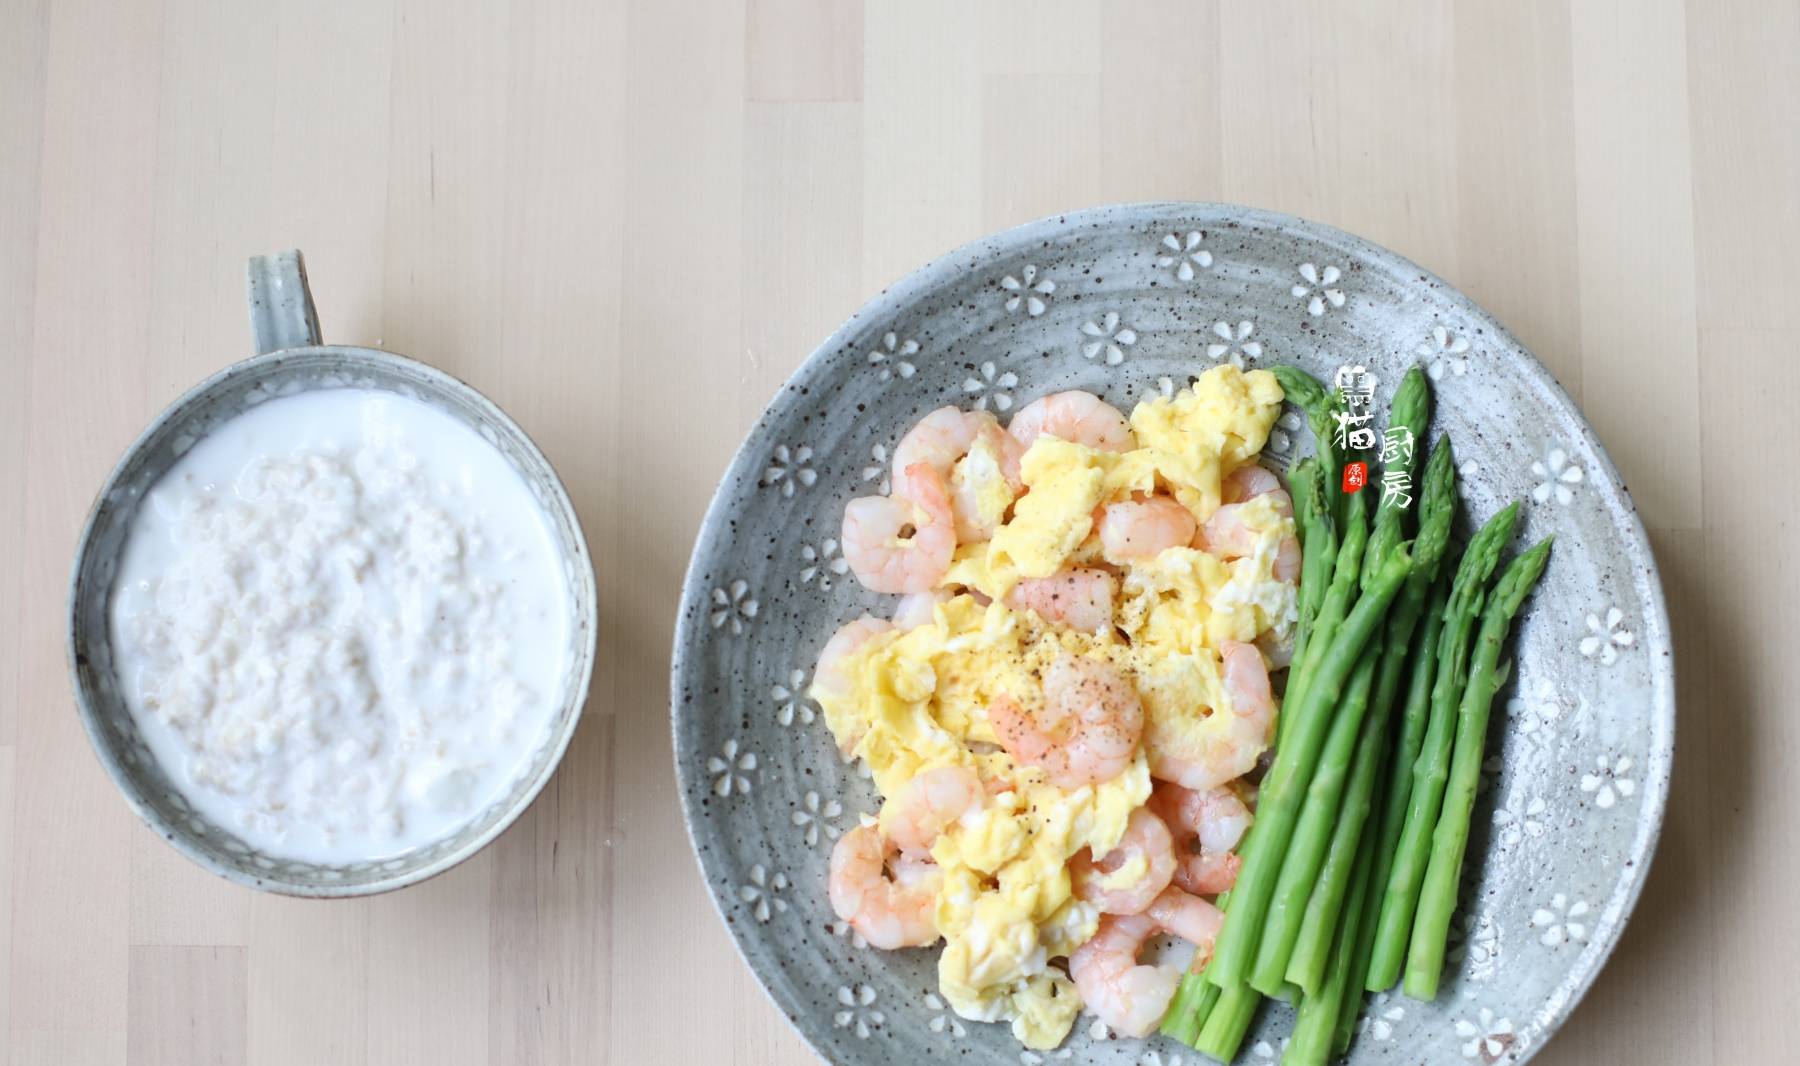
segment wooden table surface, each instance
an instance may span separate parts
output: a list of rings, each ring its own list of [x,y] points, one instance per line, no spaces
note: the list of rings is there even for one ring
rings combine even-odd
[[[1794,351],[1800,336],[1800,3],[1692,0],[1436,3],[1095,2],[424,0],[0,0],[0,915],[0,1058],[23,1064],[799,1063],[812,1060],[741,966],[706,898],[680,824],[669,753],[666,671],[678,586],[704,505],[739,436],[810,348],[882,285],[965,239],[1065,208],[1148,198],[1219,199],[1291,211],[1355,231],[1427,264],[1500,316],[1580,401],[1639,500],[1667,581],[1680,661],[1680,738],[1673,803],[1647,892],[1618,954],[1541,1063],[1759,1064],[1790,1061],[1800,926],[1791,901],[1800,828],[1800,654]],[[135,821],[92,755],[73,710],[63,657],[64,590],[74,539],[95,487],[134,433],[185,387],[249,351],[241,280],[247,255],[290,245],[306,250],[328,340],[406,351],[472,381],[522,422],[564,474],[591,539],[602,592],[601,660],[583,728],[551,788],[503,839],[448,876],[383,899],[322,905],[251,894],[199,872]]]

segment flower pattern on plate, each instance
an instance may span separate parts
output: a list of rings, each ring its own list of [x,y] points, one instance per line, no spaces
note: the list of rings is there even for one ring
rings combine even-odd
[[[1252,321],[1244,320],[1234,324],[1223,321],[1215,322],[1211,328],[1212,333],[1219,339],[1209,343],[1207,349],[1207,356],[1216,362],[1228,362],[1239,370],[1244,370],[1249,362],[1262,356],[1264,346],[1252,337],[1256,327]]]
[[[776,702],[776,719],[784,726],[792,725],[797,719],[808,726],[814,722],[817,712],[808,699],[806,693],[806,671],[794,668],[789,674],[785,683],[778,682],[771,688],[771,698]]]
[[[1636,637],[1630,630],[1622,628],[1623,612],[1617,607],[1609,606],[1601,616],[1590,612],[1584,620],[1589,634],[1581,639],[1578,648],[1583,657],[1593,658],[1597,656],[1602,665],[1611,666],[1617,659],[1621,651],[1632,647]]]
[[[1568,505],[1574,499],[1574,488],[1584,480],[1584,471],[1580,466],[1573,463],[1565,449],[1554,444],[1547,449],[1544,458],[1533,462],[1530,469],[1538,481],[1530,493],[1537,503],[1544,503],[1554,498],[1557,504]]]
[[[777,487],[784,497],[792,497],[797,488],[809,488],[817,481],[817,475],[811,464],[813,453],[811,448],[803,445],[791,448],[786,445],[778,445],[774,450],[763,477],[763,485]]]
[[[751,790],[751,781],[748,775],[756,771],[758,764],[757,756],[752,752],[741,750],[736,738],[725,741],[720,754],[709,758],[706,769],[713,778],[712,792],[721,797],[748,794]]]
[[[877,368],[879,380],[886,383],[895,377],[907,379],[913,376],[917,368],[912,359],[920,350],[919,344],[911,338],[901,338],[897,332],[889,331],[883,337],[880,345],[867,356],[870,366]]]
[[[826,923],[826,930],[836,937],[849,940],[857,951],[865,950],[869,946],[865,938],[847,921],[839,919]]]
[[[1508,699],[1506,706],[1507,720],[1514,723],[1518,732],[1540,744],[1547,744],[1554,738],[1557,726],[1565,707],[1552,682],[1547,678],[1541,678],[1529,692],[1522,692]]]
[[[838,1009],[833,1014],[834,1024],[841,1029],[848,1029],[860,1039],[866,1039],[886,1021],[883,1013],[874,1007],[877,997],[876,989],[867,984],[840,986],[837,992]]]
[[[967,1030],[961,1021],[940,997],[932,992],[926,992],[924,999],[925,1007],[932,1014],[927,1023],[927,1028],[930,1032],[938,1034],[947,1034],[954,1038],[960,1039],[967,1035]]]
[[[1477,913],[1466,913],[1451,926],[1446,957],[1453,962],[1466,965],[1466,974],[1473,980],[1484,980],[1492,976],[1501,956],[1501,944],[1499,927],[1491,911],[1484,911]]]
[[[1386,1042],[1392,1039],[1395,1025],[1405,1017],[1405,1008],[1400,1002],[1392,1001],[1390,993],[1383,992],[1375,995],[1367,1005],[1358,1024],[1359,1030],[1377,1042]]]
[[[1334,265],[1327,265],[1321,268],[1310,262],[1304,262],[1297,269],[1302,281],[1293,285],[1290,290],[1292,296],[1306,301],[1306,308],[1309,314],[1316,317],[1324,314],[1328,308],[1336,309],[1345,306],[1346,296],[1337,284],[1341,277],[1341,269]]]
[[[808,790],[791,813],[790,820],[808,846],[815,848],[821,839],[836,840],[843,830],[835,823],[845,809],[837,799],[822,800],[818,791]]]
[[[1102,360],[1106,365],[1117,366],[1125,360],[1125,349],[1135,344],[1138,338],[1136,331],[1122,324],[1119,312],[1109,310],[1097,321],[1090,320],[1079,328],[1086,339],[1082,346],[1082,355],[1089,360]]]
[[[809,544],[802,545],[801,552],[803,567],[799,575],[803,584],[810,583],[817,577],[821,591],[829,591],[833,583],[833,576],[842,576],[849,572],[849,564],[841,553],[841,545],[836,538],[827,538],[816,546]]]
[[[713,607],[708,619],[713,629],[728,629],[732,635],[741,635],[759,612],[759,601],[748,595],[748,584],[741,579],[729,582],[727,586],[713,589],[711,595]]]
[[[1450,332],[1446,327],[1440,325],[1433,328],[1429,336],[1415,347],[1414,353],[1426,361],[1426,372],[1431,381],[1439,381],[1447,374],[1460,377],[1467,373],[1469,366],[1468,352],[1471,346],[1467,338]]]
[[[1292,435],[1300,430],[1306,423],[1296,411],[1284,411],[1277,419],[1269,434],[1265,450],[1277,455],[1285,455],[1292,446]]]
[[[864,482],[876,481],[875,490],[879,495],[888,495],[891,490],[890,459],[889,449],[884,444],[875,444],[871,449],[870,456],[871,462],[862,469],[861,477]]]
[[[1571,900],[1565,893],[1555,893],[1547,906],[1536,909],[1529,920],[1532,928],[1542,930],[1538,938],[1547,947],[1560,947],[1567,943],[1585,944],[1589,930],[1589,906],[1584,900]]]
[[[1479,1058],[1490,1064],[1498,1061],[1516,1041],[1517,1034],[1510,1018],[1497,1017],[1491,1009],[1482,1006],[1473,1018],[1458,1019],[1454,1024],[1454,1031],[1457,1037],[1465,1041],[1461,1046],[1462,1056],[1469,1059]]]
[[[1633,767],[1633,759],[1624,755],[1613,757],[1602,755],[1596,757],[1594,772],[1583,775],[1580,781],[1580,792],[1592,795],[1596,806],[1602,809],[1609,809],[1615,806],[1620,799],[1633,797],[1636,790],[1636,781],[1628,776]]]
[[[1214,258],[1211,252],[1203,247],[1204,236],[1199,231],[1190,231],[1183,235],[1172,233],[1165,235],[1162,239],[1157,265],[1164,269],[1173,269],[1177,278],[1184,282],[1192,281],[1196,276],[1196,268],[1205,269],[1213,266]]]
[[[1525,802],[1520,810],[1516,811],[1509,807],[1497,807],[1492,818],[1499,829],[1499,838],[1502,844],[1509,846],[1516,845],[1528,837],[1535,839],[1543,836],[1548,827],[1543,819],[1547,813],[1547,804],[1542,796],[1534,796]]]
[[[962,386],[964,392],[973,398],[972,407],[985,412],[991,405],[996,412],[1007,412],[1013,405],[1012,391],[1020,383],[1017,375],[1010,371],[1001,371],[993,361],[984,361],[973,368],[974,373],[965,379]]]
[[[776,913],[786,913],[789,904],[781,895],[790,885],[785,873],[776,872],[771,875],[763,865],[758,862],[749,869],[749,882],[738,887],[738,896],[741,901],[752,906],[752,914],[758,923],[766,923]]]
[[[1000,280],[1000,287],[1008,294],[1004,304],[1005,310],[1010,313],[1023,308],[1031,318],[1043,314],[1047,307],[1047,300],[1056,290],[1055,282],[1047,277],[1040,277],[1039,267],[1030,263],[1021,270],[1021,276],[1007,275]]]

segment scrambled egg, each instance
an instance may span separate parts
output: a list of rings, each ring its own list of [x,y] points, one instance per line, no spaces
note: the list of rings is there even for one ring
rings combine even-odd
[[[961,546],[941,586],[955,594],[937,605],[932,623],[883,633],[856,649],[840,669],[847,686],[812,690],[834,735],[867,763],[883,796],[893,798],[916,774],[947,765],[975,769],[990,795],[980,810],[950,825],[931,849],[943,877],[934,920],[946,943],[939,962],[940,994],[965,1019],[1008,1022],[1025,1047],[1052,1048],[1066,1037],[1082,1004],[1073,982],[1050,960],[1066,956],[1095,933],[1100,914],[1073,894],[1068,863],[1083,848],[1102,856],[1121,840],[1128,818],[1151,794],[1151,774],[1142,748],[1124,772],[1099,784],[1064,790],[1037,768],[1018,764],[1000,747],[987,710],[1002,693],[1026,706],[1042,700],[1042,672],[1064,653],[1104,659],[1133,680],[1146,710],[1146,737],[1192,728],[1210,709],[1230,706],[1221,681],[1219,643],[1285,637],[1294,617],[1294,587],[1272,577],[1276,546],[1294,527],[1266,498],[1243,508],[1244,523],[1257,534],[1256,552],[1228,562],[1195,548],[1177,547],[1123,569],[1112,626],[1089,634],[1004,605],[1016,583],[1101,559],[1095,527],[1097,507],[1141,493],[1166,492],[1203,523],[1220,505],[1221,479],[1261,452],[1283,397],[1273,375],[1220,365],[1179,393],[1141,403],[1129,417],[1137,447],[1116,453],[1042,435],[1024,453],[1020,473],[1026,491],[1016,499],[999,474],[999,458],[980,445],[958,464],[951,481],[981,502],[982,518],[998,525],[990,540]],[[1139,873],[1128,866],[1112,875],[1124,884]],[[891,799],[880,814],[884,825],[893,817]]]

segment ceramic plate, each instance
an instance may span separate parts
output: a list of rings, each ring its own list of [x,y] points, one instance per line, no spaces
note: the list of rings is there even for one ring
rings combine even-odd
[[[1006,413],[1049,391],[1087,388],[1124,410],[1225,360],[1253,368],[1293,362],[1328,380],[1338,366],[1360,363],[1378,377],[1381,407],[1406,368],[1423,364],[1436,387],[1435,429],[1453,435],[1463,479],[1464,532],[1514,498],[1527,501],[1516,546],[1555,533],[1553,560],[1516,634],[1516,663],[1481,794],[1448,975],[1437,1002],[1377,1001],[1349,1059],[1355,1063],[1523,1062],[1568,1015],[1613,948],[1642,884],[1664,809],[1673,744],[1673,670],[1665,606],[1651,553],[1631,499],[1592,431],[1547,371],[1482,309],[1425,269],[1354,236],[1292,217],[1224,205],[1165,203],[1105,207],[1035,222],[973,243],[920,269],[871,301],[811,356],[771,402],[734,459],[704,521],[684,588],[672,674],[674,749],[684,810],[708,889],[742,954],[780,1010],[823,1057],[839,1064],[910,1064],[945,1056],[980,1064],[1196,1062],[1198,1054],[1165,1039],[1112,1039],[1085,1016],[1059,1051],[1025,1053],[1006,1027],[958,1020],[934,994],[937,948],[887,953],[859,946],[833,918],[824,891],[832,841],[877,804],[872,782],[841,761],[806,690],[819,649],[840,623],[865,612],[889,614],[893,599],[866,592],[848,572],[836,540],[846,500],[885,490],[890,449],[919,416],[948,402]],[[1263,1012],[1240,1060],[1274,1062],[1292,1015],[1281,1007]],[[1273,433],[1265,459],[1280,466],[1312,445],[1292,410]]]

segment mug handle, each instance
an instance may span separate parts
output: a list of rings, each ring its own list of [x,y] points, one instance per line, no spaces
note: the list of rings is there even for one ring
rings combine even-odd
[[[308,284],[303,256],[296,248],[252,258],[247,265],[247,298],[256,354],[264,354],[289,348],[314,347],[322,343],[316,310]]]

